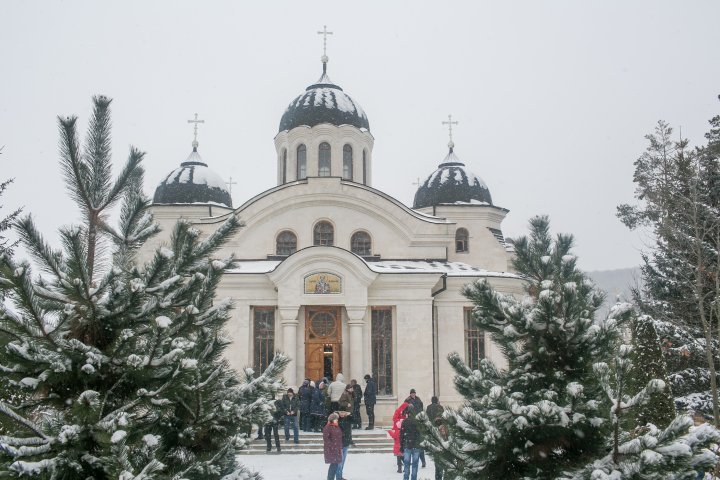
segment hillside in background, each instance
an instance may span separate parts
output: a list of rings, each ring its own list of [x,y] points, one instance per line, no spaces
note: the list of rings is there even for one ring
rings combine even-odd
[[[589,277],[594,281],[596,285],[606,293],[607,297],[605,303],[599,313],[604,316],[610,307],[619,299],[625,301],[631,301],[631,289],[636,286],[639,286],[641,281],[641,272],[639,267],[633,267],[631,268],[586,272]]]

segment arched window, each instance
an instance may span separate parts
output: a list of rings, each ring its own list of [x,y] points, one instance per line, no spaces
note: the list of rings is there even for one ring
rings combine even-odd
[[[319,245],[332,246],[334,243],[334,231],[333,227],[330,223],[325,221],[321,221],[315,225],[313,234],[314,240],[314,245]]]
[[[279,233],[276,240],[276,255],[283,256],[289,256],[297,251],[297,238],[295,234],[290,231],[286,230]]]
[[[463,228],[459,228],[456,232],[455,240],[456,248],[456,252],[460,253],[461,252],[469,252],[469,234],[467,229]]]
[[[318,170],[318,176],[331,176],[331,146],[326,142],[324,142],[319,145]]]
[[[353,180],[353,155],[352,148],[349,144],[345,144],[343,148],[343,179],[349,180]]]
[[[286,183],[287,181],[287,150],[283,148],[282,173],[282,183]]]
[[[370,235],[364,231],[358,231],[352,235],[351,240],[351,251],[356,254],[362,256],[368,256],[372,254],[372,244]]]
[[[363,170],[363,184],[367,185],[367,154],[366,150],[363,150],[363,155],[362,159],[363,165],[362,164]]]
[[[307,152],[305,144],[301,144],[297,149],[297,180],[304,179],[307,177],[306,162],[306,152]]]

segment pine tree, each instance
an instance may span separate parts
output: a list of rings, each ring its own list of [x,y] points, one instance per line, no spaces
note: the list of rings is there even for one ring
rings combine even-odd
[[[634,317],[630,323],[632,335],[632,366],[628,371],[628,385],[631,391],[639,391],[649,383],[657,379],[662,380],[666,387],[660,391],[651,392],[648,398],[632,409],[631,421],[627,424],[630,429],[644,426],[648,423],[652,423],[658,427],[665,428],[673,421],[676,415],[672,390],[667,381],[668,377],[660,341],[658,337],[653,319],[646,315]]]
[[[602,303],[603,296],[576,266],[576,257],[570,252],[574,241],[568,234],[551,238],[547,216],[530,220],[531,236],[516,240],[514,266],[517,272],[525,277],[527,296],[522,300],[496,292],[487,281],[477,282],[465,288],[464,293],[474,304],[473,319],[486,332],[505,355],[509,364],[507,370],[501,370],[486,359],[481,361],[479,370],[471,371],[457,354],[450,354],[449,360],[456,373],[455,387],[465,398],[465,405],[457,411],[449,410],[446,415],[450,436],[445,442],[438,431],[426,423],[428,447],[437,462],[442,463],[450,478],[494,479],[540,479],[557,478],[561,472],[574,466],[583,465],[604,451],[610,428],[604,390],[592,368],[596,362],[607,361],[618,334],[618,324],[630,315],[630,308],[615,308],[608,319],[594,320],[595,313]]]
[[[720,402],[718,392],[718,339],[714,335],[720,325],[720,311],[717,307],[720,292],[720,116],[711,120],[711,130],[706,136],[708,144],[690,151],[687,140],[672,141],[673,128],[661,121],[654,133],[646,137],[649,141],[649,148],[635,163],[636,205],[620,205],[618,215],[629,228],[650,227],[656,238],[654,247],[643,255],[643,277],[645,288],[635,298],[641,309],[658,320],[658,331],[663,342],[672,385],[677,404],[682,408],[711,412],[720,422]]]
[[[226,479],[259,478],[236,463],[236,451],[244,446],[251,423],[264,423],[270,408],[269,400],[281,387],[280,376],[288,358],[279,353],[265,372],[255,378],[248,368],[240,379],[221,356],[229,343],[222,330],[230,315],[231,301],[215,299],[217,285],[233,258],[212,258],[220,246],[242,226],[234,216],[207,238],[183,220],[174,227],[169,245],[159,248],[147,265],[136,264],[136,251],[158,230],[147,210],[150,201],[141,194],[143,153],[131,147],[129,158],[116,179],[112,180],[110,153],[110,99],[95,96],[93,113],[84,149],[77,143],[76,117],[60,118],[61,162],[68,190],[82,213],[83,224],[61,229],[62,250],[51,248],[28,216],[17,223],[22,243],[35,260],[40,273],[35,275],[28,262],[17,262],[5,255],[0,263],[0,278],[10,303],[0,306],[0,330],[13,339],[0,350],[0,369],[13,387],[28,392],[28,400],[17,404],[0,403],[0,414],[12,421],[15,430],[0,439],[0,471],[6,476],[58,479]],[[113,229],[107,221],[107,210],[121,202],[119,225]]]
[[[12,224],[21,213],[21,209],[17,209],[8,215],[0,219],[0,256],[7,254],[8,255],[12,255],[14,245],[15,247],[16,242],[11,242],[4,234],[11,228]],[[0,197],[13,181],[13,178],[2,182],[0,182]],[[0,154],[1,154],[4,147],[0,147]],[[2,208],[1,204],[0,208]]]

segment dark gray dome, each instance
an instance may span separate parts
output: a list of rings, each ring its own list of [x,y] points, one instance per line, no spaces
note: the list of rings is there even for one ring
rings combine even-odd
[[[282,116],[279,127],[280,132],[290,130],[296,127],[304,125],[311,127],[323,123],[329,123],[333,125],[352,125],[358,128],[369,130],[368,118],[360,105],[344,92],[342,88],[332,82],[327,75],[324,68],[323,75],[316,83],[307,87],[306,91],[291,102]]]
[[[469,205],[492,205],[492,200],[488,187],[482,179],[467,169],[450,148],[448,155],[435,171],[421,184],[415,195],[413,208],[417,209],[444,204]]]
[[[180,167],[170,172],[156,188],[153,200],[153,204],[178,204],[211,203],[218,204],[232,208],[232,200],[225,183],[219,175],[209,169],[202,159],[195,148],[186,161],[182,163]]]

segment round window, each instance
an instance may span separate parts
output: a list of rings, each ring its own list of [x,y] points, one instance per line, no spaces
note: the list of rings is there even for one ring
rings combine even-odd
[[[311,329],[314,334],[319,337],[328,337],[334,335],[336,328],[336,319],[334,315],[328,312],[318,312],[311,318]]]

